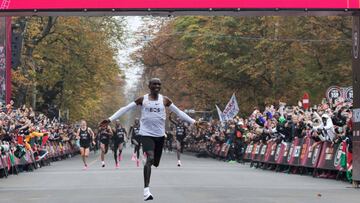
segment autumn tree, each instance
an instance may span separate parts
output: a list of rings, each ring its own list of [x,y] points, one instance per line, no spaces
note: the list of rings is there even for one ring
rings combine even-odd
[[[295,104],[305,91],[309,92],[313,102],[319,102],[324,95],[325,89],[331,85],[347,86],[351,84],[350,50],[351,46],[351,18],[343,17],[220,17],[189,16],[185,17],[177,17],[161,29],[153,40],[149,42],[141,52],[141,57],[146,67],[145,75],[159,75],[170,87],[164,90],[173,97],[186,100],[184,104],[200,109],[214,109],[214,104],[218,103],[223,107],[234,91],[237,96],[242,112],[249,112],[255,104],[262,106],[266,103],[276,103],[280,100]]]
[[[15,20],[22,20],[26,22],[26,28],[23,32],[24,40],[24,47],[22,55],[21,66],[16,68],[13,73],[16,98],[22,98],[17,102],[31,104],[32,99],[36,101],[36,106],[37,110],[45,112],[54,107],[63,111],[69,110],[70,114],[70,119],[74,121],[83,118],[95,123],[119,106],[122,101],[121,89],[123,85],[121,74],[115,57],[123,36],[124,31],[121,19],[110,17],[30,17]]]

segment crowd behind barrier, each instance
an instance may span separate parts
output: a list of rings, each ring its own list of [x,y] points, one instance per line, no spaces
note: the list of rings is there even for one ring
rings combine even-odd
[[[340,179],[351,181],[352,167],[352,138],[353,134],[352,125],[352,102],[337,101],[333,105],[323,101],[321,105],[315,106],[305,110],[299,101],[299,106],[288,106],[281,102],[276,108],[273,106],[268,106],[261,112],[259,108],[255,108],[252,114],[247,118],[242,118],[236,117],[225,122],[211,121],[207,129],[190,129],[186,138],[185,148],[189,151],[198,153],[197,156],[208,156],[232,162],[251,162],[250,166],[270,170],[302,174],[310,174],[316,177]]]
[[[73,126],[64,124],[55,119],[50,119],[43,114],[35,112],[30,108],[23,106],[20,108],[13,108],[13,100],[6,106],[0,104],[0,172],[0,177],[6,177],[10,174],[17,174],[23,171],[30,171],[48,165],[53,161],[58,161],[77,154],[79,150],[76,144],[75,138],[75,134]]]
[[[278,107],[268,106],[261,112],[257,107],[248,118],[236,117],[225,122],[211,121],[207,129],[189,128],[188,135],[185,139],[185,150],[198,153],[198,157],[207,156],[233,162],[251,162],[250,166],[266,169],[291,173],[310,174],[317,177],[332,178],[343,178],[351,181],[352,163],[352,103],[340,101],[334,104],[324,103],[306,110],[300,106],[288,106],[281,102]],[[75,130],[73,126],[64,124],[55,119],[50,119],[44,115],[24,106],[15,109],[12,102],[6,106],[0,105],[0,177],[5,177],[9,174],[16,174],[24,170],[31,171],[39,167],[49,165],[51,161],[55,161],[63,159],[78,153],[79,149],[76,143]]]

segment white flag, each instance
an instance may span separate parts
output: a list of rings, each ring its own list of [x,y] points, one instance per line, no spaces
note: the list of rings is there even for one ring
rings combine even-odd
[[[216,107],[219,118],[220,121],[223,122],[224,122],[223,114],[220,109],[217,105],[215,105]]]
[[[224,120],[230,120],[232,119],[238,114],[239,110],[238,104],[235,96],[235,93],[234,93],[231,98],[227,105],[226,106],[223,112]]]

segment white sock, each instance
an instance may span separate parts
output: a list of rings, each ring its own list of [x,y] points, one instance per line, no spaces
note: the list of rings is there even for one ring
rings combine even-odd
[[[106,162],[102,161],[102,165],[105,165],[105,163]]]
[[[144,188],[144,195],[146,195],[150,193],[149,187],[145,187],[147,188]]]

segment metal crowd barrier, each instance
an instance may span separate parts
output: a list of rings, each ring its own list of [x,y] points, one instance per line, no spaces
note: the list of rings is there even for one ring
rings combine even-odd
[[[26,153],[21,157],[16,157],[14,153],[15,149],[11,149],[11,147],[6,148],[6,145],[2,145],[0,157],[0,178],[6,177],[10,174],[17,174],[24,170],[31,171],[39,167],[45,166],[50,164],[50,162],[59,160],[64,159],[75,154],[79,153],[79,149],[76,145],[72,145],[70,142],[62,143],[52,142],[50,141],[39,150],[35,153],[34,151],[26,149]],[[37,156],[34,155],[37,153]]]

